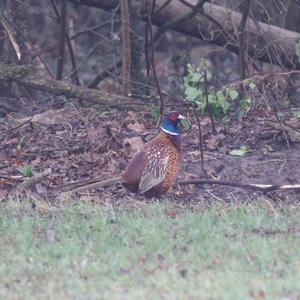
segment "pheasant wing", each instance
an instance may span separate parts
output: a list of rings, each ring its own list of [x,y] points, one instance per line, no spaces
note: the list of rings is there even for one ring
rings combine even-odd
[[[169,156],[161,157],[157,155],[153,155],[150,160],[148,159],[145,167],[142,173],[141,179],[139,185],[139,192],[143,194],[155,186],[162,182],[165,178]]]

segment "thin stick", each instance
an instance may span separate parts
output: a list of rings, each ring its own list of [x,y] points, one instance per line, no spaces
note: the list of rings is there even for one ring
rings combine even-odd
[[[202,171],[204,174],[204,161],[203,146],[203,142],[201,126],[197,111],[196,110],[195,105],[192,105],[193,111],[194,111],[194,115],[195,115],[198,127],[199,135],[199,147],[201,158],[201,165]]]
[[[60,36],[59,49],[59,53],[57,61],[57,69],[56,78],[57,80],[61,80],[62,78],[64,62],[65,55],[64,50],[65,52],[65,37],[66,25],[67,5],[67,0],[62,0],[61,3],[61,17]]]
[[[152,4],[151,11],[149,9],[149,5],[148,0],[146,0],[147,5],[148,9],[148,13],[149,31],[150,43],[151,59],[151,63],[153,74],[160,100],[160,118],[163,114],[164,108],[164,103],[162,94],[159,82],[157,76],[155,64],[154,51],[153,33],[152,30],[152,21],[153,13],[155,6],[155,0],[153,0]],[[159,123],[160,119],[158,122]]]
[[[214,133],[216,133],[217,132],[215,128],[214,120],[213,119],[212,110],[208,100],[208,90],[207,73],[205,69],[204,71],[204,76],[205,94],[206,104],[209,114],[211,121],[213,132]]]
[[[249,190],[267,191],[280,190],[300,190],[300,184],[290,185],[281,185],[261,184],[250,184],[234,182],[214,180],[200,180],[195,179],[191,180],[179,181],[179,184],[186,185],[190,184],[201,185],[207,184],[214,185],[212,184],[227,186],[235,187],[244,189]]]

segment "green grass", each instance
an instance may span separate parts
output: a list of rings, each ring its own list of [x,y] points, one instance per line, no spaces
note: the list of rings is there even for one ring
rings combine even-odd
[[[244,204],[216,205],[204,211],[187,209],[171,203],[160,203],[144,204],[137,208],[114,209],[110,206],[97,206],[86,203],[63,205],[56,207],[47,206],[31,209],[24,203],[0,204],[0,299],[249,299],[300,299],[300,232],[288,232],[300,227],[300,207],[289,205],[272,209],[258,201],[256,204]],[[170,216],[174,210],[179,213],[174,217]]]

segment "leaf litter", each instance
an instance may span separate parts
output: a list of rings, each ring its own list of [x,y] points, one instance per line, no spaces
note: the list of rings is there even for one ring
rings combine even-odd
[[[94,108],[82,108],[66,107],[62,109],[49,111],[31,116],[32,120],[25,125],[0,136],[1,145],[0,158],[0,184],[1,190],[0,197],[3,199],[13,192],[20,183],[20,179],[14,179],[19,173],[18,168],[24,166],[34,166],[34,173],[40,173],[44,170],[50,168],[51,174],[30,188],[30,192],[49,199],[55,199],[56,192],[62,186],[74,181],[98,178],[108,179],[121,174],[124,170],[130,159],[140,148],[143,144],[157,134],[156,121],[149,112],[140,113],[112,110],[108,113],[101,114]],[[195,126],[196,122],[191,115],[192,128],[183,130],[183,166],[178,180],[195,179],[219,179],[229,181],[252,183],[292,184],[299,183],[300,173],[300,167],[299,142],[294,141],[288,150],[283,139],[278,139],[278,133],[277,128],[266,127],[262,122],[254,122],[250,119],[217,124],[218,133],[214,135],[208,118],[204,117],[201,122],[204,145],[204,175],[201,165],[198,141],[198,133]],[[225,201],[230,201],[234,198],[241,199],[247,199],[252,196],[257,198],[257,193],[224,186],[182,186],[175,184],[172,191],[174,198],[180,201],[187,201],[191,199],[206,199],[211,198],[211,190],[216,197]],[[130,194],[120,185],[94,191],[89,191],[84,194],[96,201],[103,199],[143,199],[143,197]],[[10,128],[24,122],[26,117],[11,120],[0,124],[0,132],[4,132]],[[287,198],[293,200],[299,200],[299,196],[294,191],[283,194],[275,192],[269,192],[270,196],[277,198]],[[244,155],[233,154],[235,150],[239,150]],[[251,149],[251,152],[244,153],[243,149]],[[293,121],[294,125],[298,123]]]

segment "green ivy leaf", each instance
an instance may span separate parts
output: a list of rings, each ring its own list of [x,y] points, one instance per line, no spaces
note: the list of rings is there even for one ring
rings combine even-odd
[[[194,87],[187,87],[185,91],[186,96],[189,101],[195,101],[198,97],[202,95],[202,94],[201,90],[198,89]]]
[[[216,95],[219,101],[221,101],[225,100],[226,97],[225,96],[222,90],[221,90],[217,92]]]
[[[300,62],[300,39],[298,39],[297,43],[295,45],[295,52],[298,57],[298,61]]]
[[[224,99],[219,101],[220,104],[223,110],[223,113],[226,114],[230,106],[230,104],[224,97]]]
[[[198,73],[193,73],[191,79],[193,82],[193,83],[197,83],[201,82],[202,76],[202,74]]]
[[[249,86],[251,90],[255,90],[256,88],[256,84],[252,82],[248,84],[250,85]]]
[[[231,100],[235,100],[239,95],[239,94],[236,90],[232,89],[229,89],[228,92],[228,94],[231,99]]]
[[[230,155],[237,156],[242,156],[251,151],[251,149],[247,146],[242,146],[238,149],[235,149],[229,152]]]
[[[297,118],[300,118],[300,111],[294,111],[296,112],[292,112],[292,115]]]
[[[208,101],[209,103],[213,103],[216,102],[216,95],[213,93],[209,93],[208,96]]]

